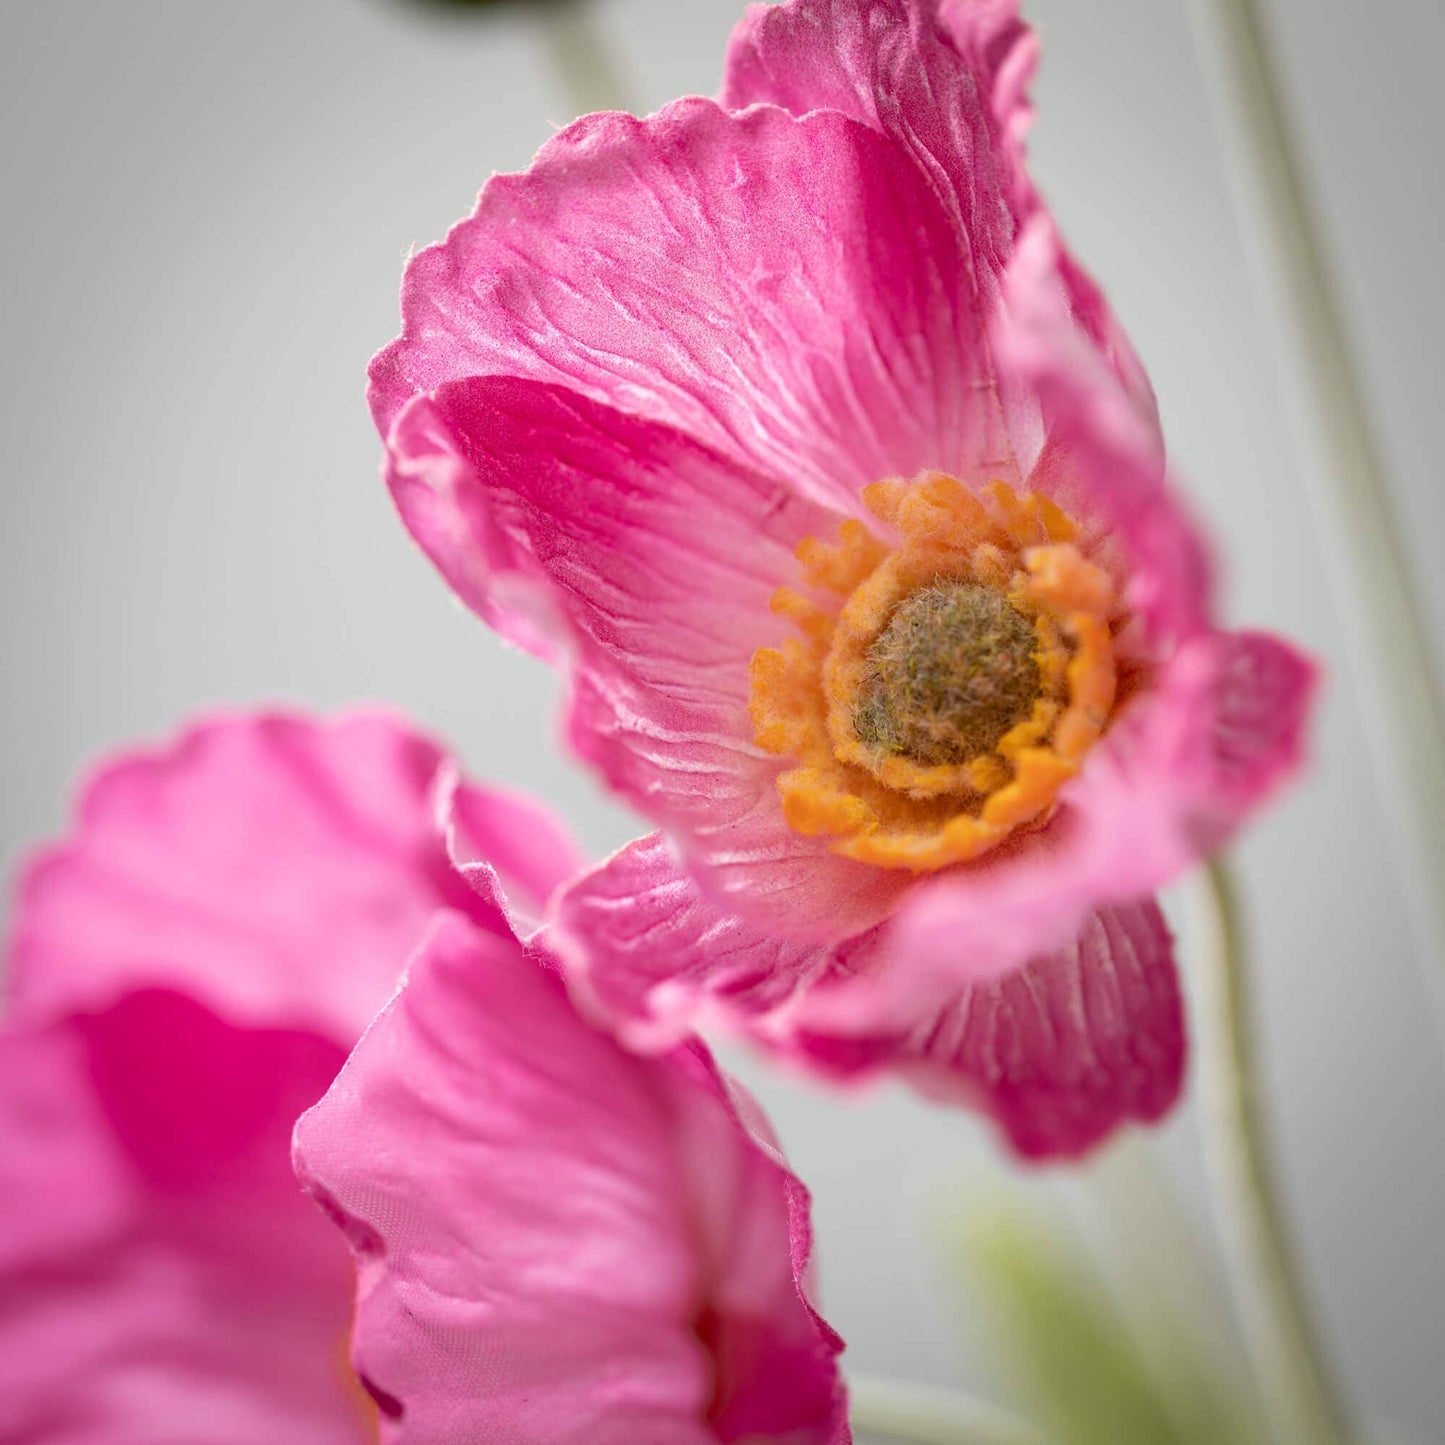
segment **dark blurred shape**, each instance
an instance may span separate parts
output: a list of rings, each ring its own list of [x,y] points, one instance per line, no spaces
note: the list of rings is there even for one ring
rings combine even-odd
[[[393,0],[399,6],[435,14],[464,15],[471,12],[479,16],[505,11],[536,10],[557,10],[575,0]]]
[[[595,20],[587,0],[391,0],[397,8],[446,22],[490,19],[515,14],[535,17],[534,30],[549,56],[557,80],[574,113],[636,109],[629,89],[609,46],[605,30]]]

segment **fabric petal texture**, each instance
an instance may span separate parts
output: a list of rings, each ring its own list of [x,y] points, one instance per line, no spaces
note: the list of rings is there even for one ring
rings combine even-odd
[[[797,116],[824,109],[840,111],[891,139],[930,180],[966,243],[974,294],[980,313],[997,299],[1019,226],[1044,206],[1025,168],[1024,141],[1034,113],[1027,92],[1039,59],[1038,37],[1019,17],[1017,0],[796,0],[786,4],[751,7],[729,45],[721,100],[731,109],[772,103]],[[1064,256],[1060,274],[1076,315],[1141,412],[1157,427],[1157,413],[1148,377],[1099,290],[1071,258]],[[1017,424],[1028,405],[1002,374],[995,379]]]
[[[732,39],[719,101],[684,99],[650,118],[588,116],[547,144],[527,173],[490,180],[473,215],[407,267],[401,335],[373,362],[371,399],[400,516],[462,600],[500,633],[562,668],[569,681],[567,737],[575,752],[661,831],[562,887],[551,911],[578,1000],[636,1048],[665,1049],[710,1016],[838,1075],[898,1069],[927,1089],[991,1111],[1023,1152],[1073,1154],[1128,1119],[1153,1119],[1177,1093],[1184,1050],[1167,935],[1150,911],[1156,891],[1219,846],[1300,767],[1314,669],[1283,641],[1217,626],[1208,546],[1169,476],[1152,388],[1102,293],[1067,251],[1024,163],[1038,45],[1012,0],[788,0],[750,9]],[[1022,1019],[1023,996],[1048,997],[1053,966],[1122,991],[1117,1038],[1088,1010],[1042,1004],[1013,1073],[979,1043],[982,1020]],[[946,639],[937,621],[910,634],[896,696],[881,673],[895,622],[938,590],[1017,623],[1011,663],[986,628]],[[952,678],[942,713],[917,713],[919,693]],[[993,732],[975,732],[964,714],[1010,702]],[[972,1077],[1015,1078],[1008,1105]],[[1011,668],[1017,695],[990,681],[992,666]],[[1058,1036],[1061,1057],[1051,1073],[1040,1041]]]
[[[813,1031],[803,1010],[796,1020],[793,1044],[814,1066],[845,1078],[876,1072],[881,1063],[895,1070],[932,1098],[975,1108],[994,1119],[1017,1154],[1032,1159],[1070,1158],[1084,1153],[1126,1123],[1156,1123],[1177,1102],[1185,1079],[1187,1051],[1183,1006],[1170,935],[1156,904],[1104,906],[1091,914],[1068,946],[1031,958],[1024,966],[969,986],[904,1031],[856,1035]],[[889,1015],[886,1004],[867,1010],[873,1024]]]
[[[783,623],[769,612],[775,581],[803,536],[824,526],[822,510],[670,428],[608,408],[558,387],[494,376],[449,385],[405,410],[393,432],[393,485],[404,517],[436,500],[428,450],[443,433],[463,456],[446,485],[458,487],[457,527],[416,532],[447,574],[458,579],[487,546],[463,521],[474,506],[485,513],[484,531],[508,537],[507,558],[492,555],[483,612],[503,634],[525,646],[538,618],[548,618],[558,642],[574,660],[568,735],[575,749],[626,795],[645,799],[688,838],[693,854],[738,906],[805,930],[856,931],[887,913],[902,884],[858,867],[780,826],[775,806],[778,763],[755,749],[747,709],[749,660],[760,640],[780,637]],[[518,600],[540,596],[547,601],[513,626]]]
[[[765,102],[800,116],[819,110],[839,111],[895,141],[911,161],[937,184],[954,223],[970,239],[975,285],[993,291],[1013,240],[1015,206],[1025,198],[1014,145],[1028,119],[1022,91],[1034,58],[1033,36],[1018,20],[1015,5],[967,3],[947,7],[911,0],[806,0],[776,7],[752,6],[729,46],[721,101],[734,111]]]
[[[375,1438],[375,1409],[346,1363],[355,1277],[346,1246],[297,1185],[288,1154],[295,1119],[324,1093],[364,1027],[395,990],[410,955],[439,911],[511,939],[507,904],[541,914],[555,885],[581,861],[564,832],[531,802],[466,785],[435,743],[383,713],[353,713],[322,720],[289,713],[230,713],[201,720],[168,745],[120,754],[83,786],[70,833],[23,871],[5,973],[12,989],[0,1044],[0,1440],[107,1445],[251,1445],[263,1437],[356,1445]]]
[[[323,722],[280,712],[209,717],[160,749],[129,752],[98,770],[81,790],[70,835],[34,858],[21,877],[9,950],[8,988],[12,1009],[32,1018],[103,1007],[133,988],[170,986],[236,1022],[307,1028],[349,1047],[392,991],[402,966],[436,906],[469,906],[470,892],[451,867],[435,825],[436,784],[445,757],[437,745],[384,713],[358,713]]]
[[[621,1037],[638,1050],[665,1050],[698,1021],[750,1034],[762,1046],[835,1082],[865,1081],[885,1071],[901,1074],[930,1098],[973,1108],[993,1118],[1014,1150],[1027,1157],[1070,1157],[1084,1152],[1125,1122],[1155,1122],[1178,1100],[1188,1061],[1183,1006],[1168,929],[1152,901],[1096,909],[1063,947],[1031,955],[1025,965],[960,984],[957,969],[939,971],[925,991],[916,973],[899,969],[884,929],[835,946],[807,944],[763,932],[707,899],[658,834],[631,845],[569,885],[559,897],[558,930],[574,990],[588,1013],[610,1020]]]
[[[407,983],[363,1040],[325,1098],[296,1128],[297,1171],[352,1243],[361,1275],[353,1360],[380,1408],[383,1440],[432,1445],[505,1438],[519,1445],[629,1445],[633,1442],[846,1442],[849,1437],[834,1358],[841,1344],[816,1314],[804,1289],[809,1243],[806,1195],[697,1043],[651,1058],[628,1053],[579,1018],[547,956],[448,914],[413,961]]]
[[[864,974],[885,957],[877,928],[834,946],[765,930],[706,894],[662,833],[639,839],[570,882],[557,896],[554,943],[565,959],[568,979],[585,1012],[608,1023],[627,1045],[646,1052],[672,1047],[702,1021],[749,1028],[764,1037],[785,1036],[789,1016],[814,986]]]
[[[1087,326],[1083,326],[1068,287],[1066,259],[1051,218],[1041,213],[1023,225],[1003,281],[1008,305],[994,317],[993,334],[1000,361],[1038,400],[1043,440],[1029,477],[1031,489],[1051,495],[1076,516],[1094,519],[1120,540],[1126,554],[1129,598],[1156,641],[1165,642],[1205,628],[1210,608],[1209,575],[1203,541],[1182,503],[1168,486],[1155,416],[1142,413],[1123,386]]]
[[[642,122],[617,113],[584,117],[547,143],[528,172],[490,180],[473,215],[409,265],[403,293],[404,333],[372,362],[371,406],[380,432],[388,437],[407,401],[469,376],[505,375],[548,383],[683,432],[741,464],[782,478],[818,500],[849,508],[862,485],[900,469],[955,468],[1005,443],[995,423],[980,319],[966,303],[965,262],[928,178],[877,133],[836,112],[796,118],[769,106],[733,116],[713,102],[691,97]]]

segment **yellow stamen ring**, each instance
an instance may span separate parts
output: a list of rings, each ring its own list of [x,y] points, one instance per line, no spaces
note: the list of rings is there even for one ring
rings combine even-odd
[[[777,779],[785,819],[799,833],[830,836],[833,851],[874,865],[930,871],[978,857],[1019,828],[1044,822],[1060,788],[1107,725],[1117,689],[1111,630],[1116,606],[1114,581],[1076,547],[1077,527],[1052,501],[994,482],[979,496],[946,474],[928,473],[912,482],[885,481],[868,488],[863,499],[880,522],[900,533],[903,545],[890,548],[857,520],[843,522],[834,542],[808,537],[796,548],[804,590],[779,589],[772,608],[795,623],[802,635],[756,653],[752,662],[750,708],[758,746],[797,762]],[[924,762],[859,738],[859,703],[876,669],[876,644],[903,602],[926,588],[955,586],[993,589],[1032,624],[1039,689],[1028,710],[990,749],[958,761]]]

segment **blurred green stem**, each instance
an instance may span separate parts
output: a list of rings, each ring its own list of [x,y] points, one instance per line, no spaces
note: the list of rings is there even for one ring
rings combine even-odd
[[[1347,1445],[1353,1436],[1313,1327],[1270,1172],[1271,1151],[1260,1101],[1241,914],[1236,888],[1227,862],[1218,857],[1206,867],[1204,888],[1210,949],[1196,975],[1202,1000],[1201,1040],[1204,1129],[1214,1187],[1216,1215],[1228,1256],[1236,1303],[1269,1418],[1278,1439],[1288,1445]]]
[[[850,1422],[856,1432],[877,1435],[896,1445],[1046,1445],[1041,1433],[999,1408],[955,1392],[872,1376],[849,1376]]]
[[[541,37],[565,95],[577,114],[610,110],[630,111],[633,107],[620,67],[596,21],[589,0],[554,0],[539,8],[537,22]]]

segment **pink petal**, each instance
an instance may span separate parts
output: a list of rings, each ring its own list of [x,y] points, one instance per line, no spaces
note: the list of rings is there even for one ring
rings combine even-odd
[[[569,878],[583,871],[589,862],[567,828],[551,811],[526,794],[490,787],[483,789],[456,777],[443,790],[440,819],[445,828],[448,855],[453,867],[483,898],[491,901],[507,922],[506,931],[512,932],[511,918],[525,924],[539,920],[554,892]]]
[[[926,881],[902,900],[896,921],[898,954],[907,964],[877,972],[832,992],[833,1027],[852,1027],[879,1012],[896,1023],[916,1015],[919,993],[940,999],[959,983],[1008,973],[1022,960],[1067,945],[1096,907],[1150,896],[1220,843],[1296,769],[1301,759],[1315,669],[1286,644],[1254,633],[1226,634],[1212,628],[1205,550],[1193,523],[1167,485],[1154,428],[1073,317],[1056,239],[1046,216],[1031,221],[1007,276],[1009,311],[998,329],[1000,357],[1038,390],[1050,436],[1028,482],[1060,497],[1071,511],[1115,536],[1124,553],[1129,600],[1144,622],[1142,652],[1148,681],[1125,704],[1061,796],[1059,810],[1046,829],[1016,839],[979,862]]]
[[[341,1049],[307,1034],[233,1028],[176,993],[135,993],[102,1014],[0,1033],[0,1381],[5,1439],[87,1445],[251,1445],[263,1439],[358,1445],[368,1438],[364,1401],[345,1367],[343,1345],[351,1308],[352,1270],[344,1249],[311,1210],[288,1169],[286,1144],[296,1114],[323,1091],[343,1059]]]
[[[776,1055],[840,1081],[897,1073],[931,1096],[983,1111],[998,1121],[1016,1152],[1036,1158],[1078,1155],[1127,1121],[1160,1118],[1179,1096],[1185,1055],[1183,1015],[1168,932],[1154,903],[1113,904],[1088,914],[1074,937],[1046,954],[1017,941],[1013,967],[977,967],[967,948],[950,953],[932,968],[915,961],[909,933],[880,928],[840,945],[804,944],[762,931],[708,901],[656,837],[639,841],[568,885],[557,898],[557,931],[568,958],[568,982],[590,1010],[607,1019],[627,1043],[641,1049],[667,1048],[689,1028],[707,1024],[747,1034]]]
[[[1262,632],[1242,631],[1220,637],[1210,775],[1199,831],[1221,843],[1236,825],[1294,775],[1304,762],[1308,716],[1318,688],[1318,669],[1287,642]]]
[[[840,1343],[813,1313],[800,1288],[808,1247],[805,1195],[767,1144],[748,1131],[700,1045],[650,1061],[627,1053],[575,1016],[557,977],[540,960],[451,914],[414,961],[405,987],[363,1040],[323,1102],[301,1119],[296,1138],[297,1169],[352,1241],[361,1276],[354,1358],[381,1407],[388,1439],[464,1442],[505,1438],[516,1445],[630,1445],[642,1439],[704,1445],[759,1436],[804,1444],[847,1440],[833,1358]]]
[[[567,732],[575,750],[643,811],[675,832],[714,890],[787,931],[844,935],[872,925],[907,883],[836,857],[821,842],[789,831],[781,818],[774,778],[785,764],[756,750],[747,709],[749,663],[755,649],[779,640],[789,628],[768,606],[776,588],[794,575],[793,547],[808,532],[831,532],[836,520],[777,483],[742,468],[668,427],[603,406],[560,388],[502,376],[454,383],[409,404],[392,430],[392,482],[399,508],[446,575],[493,625],[525,645],[544,622],[570,657],[573,678]],[[450,521],[435,528],[439,507]],[[442,445],[451,461],[436,465]]]
[[[449,864],[435,817],[435,786],[445,758],[435,744],[385,715],[358,713],[326,722],[278,713],[213,715],[160,749],[122,754],[95,774],[81,792],[70,837],[36,857],[22,879],[10,952],[10,986],[15,1011],[35,1020],[106,1005],[133,988],[174,987],[239,1022],[314,1028],[348,1048],[391,992],[406,958],[436,907],[474,907],[470,891]]]
[[[709,101],[689,98],[642,122],[618,113],[585,117],[546,144],[527,173],[492,178],[472,217],[410,263],[403,289],[404,333],[373,362],[371,402],[378,427],[387,439],[408,400],[468,376],[509,375],[559,385],[591,400],[677,428],[736,461],[847,511],[869,482],[934,466],[957,472],[988,459],[1014,475],[989,382],[982,318],[968,297],[967,261],[927,179],[890,141],[835,113],[796,119],[770,107],[733,117]],[[460,525],[456,512],[435,507],[420,539],[435,556],[434,538]],[[445,466],[445,450],[433,464],[432,492],[455,487],[434,473]]]
[[[660,833],[635,841],[566,886],[556,900],[554,943],[568,956],[568,981],[591,1013],[605,1020],[629,1046],[648,1051],[670,1047],[710,1020],[733,1026],[774,1028],[812,984],[865,967],[877,950],[877,929],[835,946],[766,931],[703,893]]]
[[[837,110],[893,140],[930,180],[956,229],[955,245],[967,256],[975,306],[981,314],[991,313],[999,299],[1001,274],[1010,262],[1019,229],[1044,206],[1025,168],[1024,140],[1034,113],[1027,94],[1038,60],[1038,38],[1019,18],[1016,0],[793,0],[770,7],[754,6],[735,31],[728,56],[722,101],[734,110],[764,101],[800,116],[822,109]],[[1157,412],[1147,376],[1098,289],[1071,257],[1061,251],[1057,268],[1076,320],[1148,424],[1157,431]],[[1033,400],[1003,368],[992,369],[1019,455],[1038,450]]]
[[[559,826],[528,800],[467,785],[434,743],[384,715],[354,714],[329,722],[271,714],[212,716],[163,749],[121,756],[84,789],[71,838],[37,858],[21,886],[14,941],[15,1022],[0,1037],[0,1396],[20,1438],[114,1445],[252,1444],[262,1439],[361,1445],[374,1412],[343,1359],[355,1278],[345,1247],[304,1198],[289,1165],[294,1119],[323,1092],[439,910],[456,909],[512,945],[508,916],[540,909],[581,857]]]
[[[1029,117],[1025,92],[1038,49],[1032,33],[1018,21],[1014,3],[957,3],[940,7],[936,0],[795,0],[778,6],[753,6],[734,32],[728,51],[722,101],[733,110],[763,102],[800,116],[822,109],[838,111],[895,140],[938,190],[972,258],[971,270],[982,306],[997,293],[997,277],[1013,244],[1016,208],[1037,204],[1019,169],[1022,136]]]
[[[1100,1142],[1123,1123],[1157,1121],[1178,1101],[1187,1061],[1184,1015],[1169,932],[1154,902],[1106,905],[1089,915],[1075,940],[1002,976],[973,984],[906,1032],[855,1035],[812,1033],[806,1008],[798,1013],[791,1047],[801,1050],[813,1065],[842,1079],[888,1066],[932,1097],[979,1109],[995,1119],[1018,1154],[1033,1159],[1075,1157]]]
[[[1167,487],[1156,417],[1132,396],[1080,317],[1067,280],[1074,270],[1063,255],[1051,222],[1041,213],[1026,227],[1005,278],[1006,307],[994,329],[1000,364],[1039,399],[1045,440],[1027,485],[1055,496],[1095,533],[1114,537],[1122,549],[1128,601],[1146,624],[1157,653],[1208,626],[1210,605],[1206,547],[1181,501]]]

